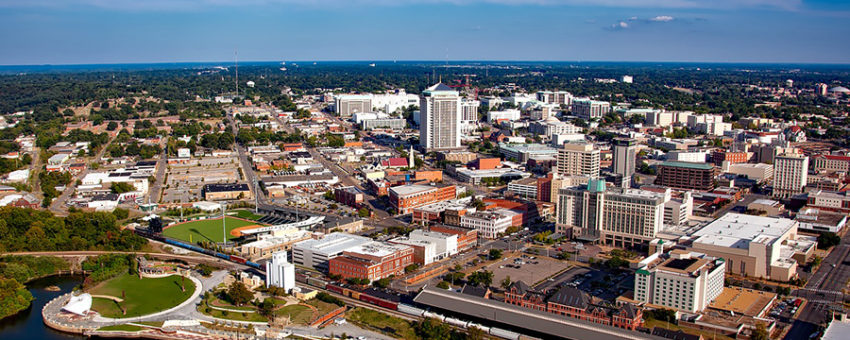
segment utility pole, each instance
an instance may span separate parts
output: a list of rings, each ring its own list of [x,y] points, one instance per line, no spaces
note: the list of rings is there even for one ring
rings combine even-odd
[[[225,213],[225,209],[226,209],[225,205],[222,205],[221,213],[222,219],[223,242],[223,246],[226,247],[226,230]]]

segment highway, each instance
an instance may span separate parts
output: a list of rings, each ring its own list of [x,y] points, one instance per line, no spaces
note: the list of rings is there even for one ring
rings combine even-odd
[[[152,203],[158,203],[160,199],[162,192],[162,187],[163,187],[166,174],[165,174],[168,166],[167,161],[167,141],[168,137],[166,136],[162,138],[162,143],[164,146],[156,165],[155,180],[149,189],[148,194],[148,201]]]

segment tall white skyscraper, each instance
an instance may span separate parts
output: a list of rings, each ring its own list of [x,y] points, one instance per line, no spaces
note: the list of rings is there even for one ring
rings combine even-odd
[[[459,148],[461,133],[461,109],[459,93],[446,85],[439,83],[425,90],[420,97],[420,145],[426,152],[434,150]]]
[[[295,269],[294,264],[287,262],[287,251],[282,251],[273,254],[271,260],[266,263],[266,287],[274,286],[282,288],[287,292],[290,292],[295,286]]]
[[[630,187],[631,183],[631,179],[634,174],[636,166],[636,156],[637,144],[634,139],[620,138],[616,138],[613,143],[614,147],[613,170],[614,173],[622,175],[622,182],[617,184],[621,187]]]
[[[774,173],[773,196],[780,198],[787,198],[797,194],[803,193],[805,187],[807,183],[807,178],[809,165],[809,161],[808,157],[801,154],[793,153],[785,153],[776,156],[774,162]]]
[[[600,169],[600,150],[591,143],[565,143],[562,148],[558,149],[558,153],[556,157],[556,161],[557,165],[555,171],[557,175],[565,176],[584,175],[594,178],[599,177]]]

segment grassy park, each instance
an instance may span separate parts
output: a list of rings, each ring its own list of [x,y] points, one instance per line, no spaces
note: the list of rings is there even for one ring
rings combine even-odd
[[[182,240],[187,242],[196,243],[200,241],[222,242],[222,221],[219,217],[215,219],[208,219],[188,222],[168,227],[162,233],[167,237]],[[257,225],[258,223],[233,217],[225,217],[225,224],[228,240],[236,238],[230,234],[231,230],[246,226]]]
[[[188,299],[195,290],[195,284],[189,279],[182,280],[184,292],[181,288],[181,277],[176,275],[163,278],[146,278],[140,279],[136,275],[125,274],[106,281],[95,287],[88,292],[93,295],[110,296],[122,300],[118,302],[105,298],[97,297],[93,299],[92,309],[96,311],[105,317],[114,318],[127,318],[150,314],[169,309],[178,305]],[[126,315],[122,310],[126,310]]]

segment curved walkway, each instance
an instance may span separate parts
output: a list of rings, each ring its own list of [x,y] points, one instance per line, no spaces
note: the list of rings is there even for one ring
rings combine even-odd
[[[158,316],[165,315],[182,308],[189,304],[194,304],[196,299],[199,297],[204,290],[202,282],[189,274],[188,278],[192,280],[195,285],[195,290],[191,296],[180,304],[167,310],[151,314],[136,317],[124,318],[106,318],[98,315],[93,320],[97,322],[118,322],[116,321],[127,322],[133,320],[136,322],[143,321],[147,321],[147,319],[154,318]]]

